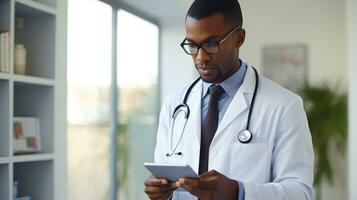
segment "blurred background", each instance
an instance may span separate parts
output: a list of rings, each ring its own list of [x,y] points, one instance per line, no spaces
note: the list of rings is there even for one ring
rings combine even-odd
[[[185,36],[184,25],[184,17],[192,0],[125,0],[121,1],[69,0],[68,5],[68,175],[68,199],[109,199],[111,178],[110,164],[114,158],[117,165],[117,199],[146,199],[143,190],[143,181],[148,174],[141,164],[152,160],[158,112],[162,101],[169,92],[191,82],[197,76],[191,60],[181,49],[179,44]],[[315,177],[316,198],[325,200],[332,199],[349,199],[348,178],[348,123],[347,100],[349,80],[348,75],[348,26],[347,1],[335,0],[318,0],[314,1],[300,0],[276,0],[270,1],[240,0],[244,18],[244,27],[247,33],[246,41],[241,50],[241,58],[248,61],[268,77],[303,96],[313,138],[316,158]],[[111,136],[110,132],[112,89],[114,83],[117,88],[117,101],[118,150],[116,158],[111,157]],[[112,34],[117,34],[117,47],[116,84],[112,81]],[[113,19],[117,26],[113,28]]]

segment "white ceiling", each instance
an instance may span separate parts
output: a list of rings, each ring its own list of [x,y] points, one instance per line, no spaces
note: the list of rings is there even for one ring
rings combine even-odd
[[[182,20],[186,13],[188,8],[193,0],[119,0],[119,1],[124,3],[134,9],[146,15],[159,21],[159,22],[164,24],[170,21],[175,20]]]

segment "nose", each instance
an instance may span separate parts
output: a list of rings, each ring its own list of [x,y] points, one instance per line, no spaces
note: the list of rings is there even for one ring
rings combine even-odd
[[[197,55],[195,60],[197,61],[195,62],[204,63],[210,60],[211,59],[209,54],[207,54],[201,47],[198,51]]]

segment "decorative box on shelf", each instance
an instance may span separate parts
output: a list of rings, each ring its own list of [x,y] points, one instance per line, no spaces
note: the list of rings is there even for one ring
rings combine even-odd
[[[35,117],[14,117],[14,127],[13,144],[14,154],[16,155],[20,154],[35,153],[39,152],[41,149],[40,133],[39,124],[39,119]]]

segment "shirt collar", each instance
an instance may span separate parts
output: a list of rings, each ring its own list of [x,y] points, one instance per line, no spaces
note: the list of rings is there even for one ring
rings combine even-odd
[[[243,81],[247,68],[245,64],[242,60],[240,60],[241,64],[240,68],[232,75],[221,83],[219,83],[226,93],[228,94],[229,98],[233,98],[235,94],[241,85]],[[208,90],[211,85],[213,85],[213,83],[209,83],[204,81],[202,81],[203,85],[202,96],[203,99],[208,94]]]

